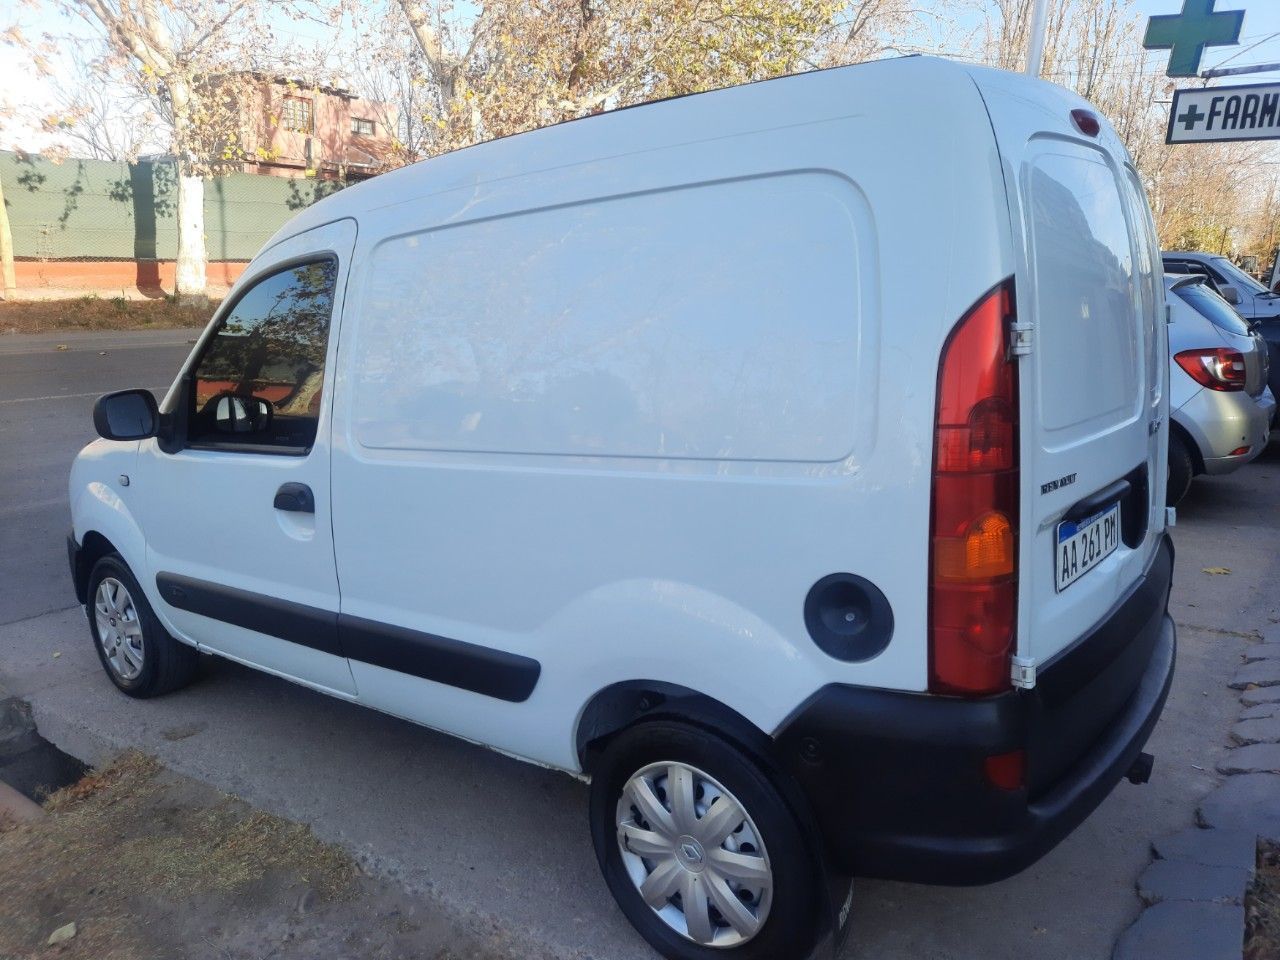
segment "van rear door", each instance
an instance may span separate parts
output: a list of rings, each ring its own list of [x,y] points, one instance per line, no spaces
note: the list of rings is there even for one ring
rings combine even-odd
[[[977,70],[972,72],[987,105],[1004,171],[1014,252],[1017,323],[1025,331],[1019,339],[1022,494],[1019,553],[1018,679],[1023,683],[1102,620],[1143,573],[1163,532],[1167,413],[1162,280],[1156,272],[1159,256],[1144,194],[1123,147],[1104,120],[1096,136],[1081,131],[1071,111],[1093,109],[1065,89],[1016,75]]]

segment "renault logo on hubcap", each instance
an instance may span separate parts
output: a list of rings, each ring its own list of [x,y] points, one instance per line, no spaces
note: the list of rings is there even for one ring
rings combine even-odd
[[[679,860],[685,868],[694,871],[700,871],[705,865],[705,854],[702,845],[694,838],[686,836],[679,839],[678,846]]]

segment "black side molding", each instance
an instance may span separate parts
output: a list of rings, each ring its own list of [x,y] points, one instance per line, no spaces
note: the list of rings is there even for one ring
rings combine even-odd
[[[161,572],[156,577],[157,588],[165,602],[174,607],[338,656],[343,656],[338,634],[338,615],[333,612],[180,575]]]
[[[535,659],[487,647],[342,614],[171,573],[160,573],[155,580],[161,596],[168,605],[338,656],[423,678],[510,702],[523,702],[529,698],[540,676],[541,664]]]
[[[540,663],[532,658],[448,638],[342,614],[338,618],[344,648],[351,659],[445,684],[511,702],[523,702],[531,695],[540,675]]]

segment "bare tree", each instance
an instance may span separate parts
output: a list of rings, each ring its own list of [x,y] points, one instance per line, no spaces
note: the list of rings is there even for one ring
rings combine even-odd
[[[6,203],[5,202],[2,182],[0,182],[0,286],[5,300],[12,300],[16,298],[16,284],[12,238]]]
[[[1109,118],[1122,139],[1146,187],[1162,244],[1170,247],[1232,251],[1256,196],[1261,164],[1275,150],[1259,143],[1222,143],[1195,145],[1168,145],[1164,143],[1172,81],[1164,76],[1161,55],[1150,56],[1140,48],[1146,19],[1130,0],[1049,0],[1043,77],[1077,91]],[[976,43],[978,54],[990,64],[1008,69],[1020,69],[1025,59],[1031,0],[967,0],[968,5],[986,15]]]
[[[204,179],[238,159],[236,147],[239,117],[229,85],[239,69],[252,58],[244,51],[249,43],[260,42],[263,0],[56,0],[62,10],[99,30],[114,60],[128,67],[126,76],[136,90],[149,96],[169,128],[169,145],[177,166],[177,202],[178,238],[175,288],[180,298],[204,298],[207,255],[204,234]]]
[[[821,57],[816,65],[829,66],[857,63],[877,58],[898,48],[893,40],[910,32],[908,28],[924,15],[912,0],[864,0],[841,7],[831,29],[821,43]]]
[[[341,57],[345,72],[363,97],[378,115],[370,117],[381,124],[381,129],[393,132],[393,161],[411,163],[429,156],[438,130],[432,119],[439,115],[439,102],[429,81],[426,63],[415,39],[399,17],[374,16],[372,24],[362,22],[358,10],[355,22],[356,43]]]
[[[875,37],[891,11],[907,16],[906,0],[859,0],[850,4],[824,0],[491,0],[462,15],[446,0],[396,0],[404,26],[415,42],[423,76],[432,131],[426,151],[431,153],[615,107],[778,75],[818,64],[866,58],[884,47]]]
[[[133,162],[143,151],[163,149],[167,133],[155,108],[143,93],[116,78],[112,56],[104,41],[95,42],[68,38],[64,42],[56,67],[50,70],[52,102],[37,120],[46,132],[59,134],[74,155],[102,160]]]

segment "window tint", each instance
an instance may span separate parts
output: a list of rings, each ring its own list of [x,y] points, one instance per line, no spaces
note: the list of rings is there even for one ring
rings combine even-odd
[[[1249,335],[1249,327],[1227,302],[1201,284],[1189,284],[1174,291],[1181,299],[1219,328],[1236,335]]]
[[[188,430],[188,442],[200,445],[250,445],[285,450],[310,449],[316,435],[336,268],[332,259],[298,266],[265,277],[250,288],[223,319],[195,367]]]

